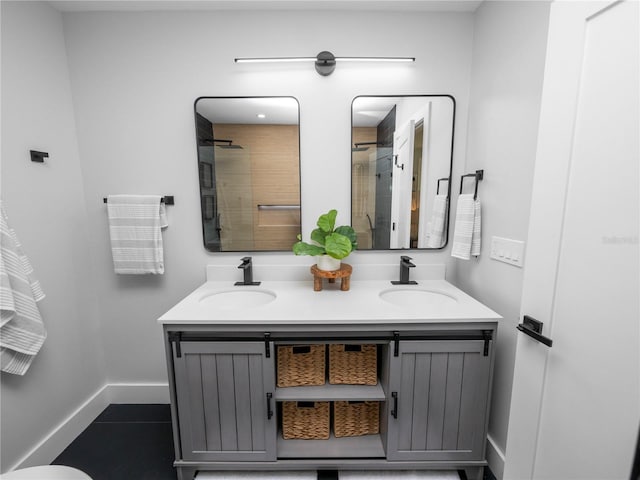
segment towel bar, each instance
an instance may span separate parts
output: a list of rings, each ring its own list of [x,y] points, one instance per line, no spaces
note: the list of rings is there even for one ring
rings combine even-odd
[[[164,203],[166,204],[164,205],[174,205],[174,196],[165,196],[161,198],[161,202]],[[103,198],[103,203],[107,203],[107,197]]]
[[[278,204],[258,204],[257,207],[260,210],[298,210],[300,209],[300,205]]]
[[[475,179],[474,201],[476,198],[477,200],[478,182],[482,180],[483,180],[483,178],[484,170],[476,170],[476,172],[471,174],[462,175],[461,177],[460,186],[460,192],[458,193],[462,194],[464,178],[470,177],[474,177]]]
[[[449,181],[449,177],[442,177],[444,178],[439,178],[437,181],[437,194],[439,194],[440,182],[443,181]]]

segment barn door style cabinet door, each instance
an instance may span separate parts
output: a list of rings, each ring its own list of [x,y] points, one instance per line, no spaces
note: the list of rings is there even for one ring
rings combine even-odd
[[[491,370],[490,344],[481,340],[442,340],[438,341],[403,341],[399,343],[398,356],[390,355],[389,379],[390,413],[388,417],[387,450],[387,459],[395,461],[445,461],[458,462],[483,460],[486,435],[486,426]]]
[[[273,359],[265,357],[265,343],[255,342],[229,342],[191,341],[181,343],[179,348],[174,349],[173,358],[182,458],[187,461],[274,461],[276,457],[276,420],[273,411],[272,397],[275,388]]]

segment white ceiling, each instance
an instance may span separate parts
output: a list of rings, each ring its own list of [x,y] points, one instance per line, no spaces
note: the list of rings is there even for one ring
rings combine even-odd
[[[402,98],[398,97],[377,97],[359,96],[352,102],[352,127],[376,127],[386,116],[393,107]]]
[[[215,124],[219,123],[232,124],[275,124],[294,125],[298,124],[298,101],[291,97],[247,97],[243,98],[201,98],[196,102],[196,111]],[[265,114],[265,119],[258,118],[257,114]]]
[[[183,10],[190,11],[213,10],[311,10],[396,11],[455,12],[474,12],[483,0],[94,0],[50,0],[49,2],[53,7],[62,12],[103,11],[176,11]]]

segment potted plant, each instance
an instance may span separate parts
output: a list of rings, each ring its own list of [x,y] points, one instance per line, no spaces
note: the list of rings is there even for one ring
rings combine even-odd
[[[337,210],[333,209],[325,214],[320,215],[317,222],[318,227],[311,232],[311,239],[312,243],[303,242],[300,234],[297,236],[298,240],[293,246],[293,251],[295,255],[309,255],[318,257],[317,265],[319,269],[324,270],[331,271],[340,269],[341,260],[349,255],[351,251],[357,248],[356,235],[354,229],[350,226],[343,226],[335,227],[335,222],[337,215]]]

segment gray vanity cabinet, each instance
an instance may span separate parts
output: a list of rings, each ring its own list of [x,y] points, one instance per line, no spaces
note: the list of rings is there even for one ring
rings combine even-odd
[[[273,360],[265,357],[265,342],[237,342],[189,341],[180,343],[180,349],[174,349],[173,356],[175,378],[177,411],[182,459],[188,461],[272,461],[276,459],[276,422],[272,398],[275,388]]]
[[[389,392],[390,398],[387,439],[387,459],[401,461],[471,461],[484,459],[484,452],[489,389],[491,378],[491,357],[483,340],[440,340],[436,341],[400,341],[398,356],[389,355]]]
[[[177,474],[179,480],[193,480],[197,471],[220,470],[358,469],[363,470],[464,469],[469,480],[481,480],[486,463],[485,450],[496,322],[403,324],[340,325],[271,325],[268,332],[258,325],[164,325],[171,394]],[[372,343],[377,345],[378,384],[374,385],[323,385],[276,388],[277,346],[310,343]],[[370,401],[379,402],[379,434],[338,438],[333,433],[328,440],[285,439],[279,429],[282,425],[282,403],[286,401]]]

